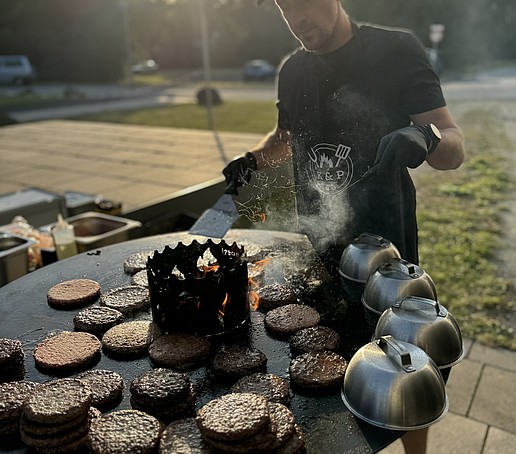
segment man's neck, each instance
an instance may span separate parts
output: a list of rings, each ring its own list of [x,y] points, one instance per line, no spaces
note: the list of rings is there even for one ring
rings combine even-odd
[[[349,18],[343,8],[339,8],[339,13],[337,16],[335,24],[333,30],[331,41],[331,45],[322,51],[316,51],[313,53],[320,54],[324,54],[332,52],[343,46],[353,38],[353,30],[351,22]]]

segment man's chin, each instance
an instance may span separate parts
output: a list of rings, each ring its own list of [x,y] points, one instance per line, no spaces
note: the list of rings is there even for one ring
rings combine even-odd
[[[299,40],[301,44],[304,49],[310,52],[316,52],[317,50],[317,45],[315,41],[314,40],[300,39]]]

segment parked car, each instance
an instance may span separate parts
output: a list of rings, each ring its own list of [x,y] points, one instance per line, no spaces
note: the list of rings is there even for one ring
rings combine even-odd
[[[18,85],[26,85],[31,83],[35,78],[35,71],[28,57],[24,55],[0,55],[0,83]]]
[[[154,74],[158,71],[160,66],[159,65],[155,60],[151,59],[146,59],[148,60],[143,61],[131,66],[131,72],[134,74]]]
[[[276,69],[271,63],[266,60],[260,59],[256,59],[244,63],[243,68],[243,80],[247,81],[250,80],[271,80],[275,78],[276,74]]]

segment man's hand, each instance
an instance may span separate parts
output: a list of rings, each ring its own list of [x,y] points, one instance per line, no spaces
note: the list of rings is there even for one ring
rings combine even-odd
[[[396,130],[385,136],[381,140],[377,152],[375,164],[378,164],[378,172],[388,171],[394,167],[403,167],[416,168],[424,162],[432,145],[432,141],[425,129],[425,127],[420,125],[413,125]]]
[[[236,188],[249,183],[253,171],[257,171],[257,164],[256,159],[251,152],[247,152],[244,156],[234,159],[222,170],[228,185],[232,185],[235,189],[234,193],[237,195],[238,193]]]

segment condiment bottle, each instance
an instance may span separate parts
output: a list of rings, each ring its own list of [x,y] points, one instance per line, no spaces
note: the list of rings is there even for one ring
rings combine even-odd
[[[72,225],[68,224],[61,214],[58,214],[58,222],[52,227],[52,235],[54,239],[55,248],[56,248],[57,259],[60,260],[70,257],[78,253],[75,237],[74,229]]]

